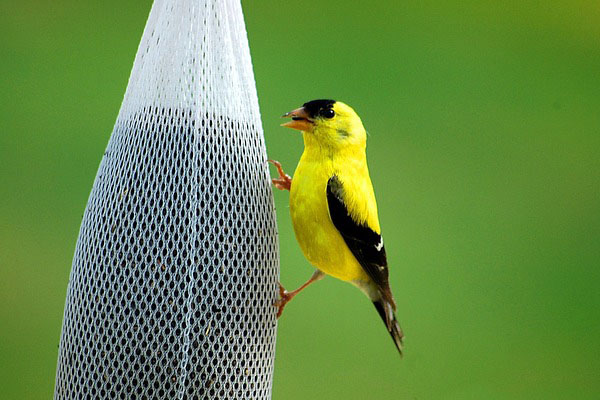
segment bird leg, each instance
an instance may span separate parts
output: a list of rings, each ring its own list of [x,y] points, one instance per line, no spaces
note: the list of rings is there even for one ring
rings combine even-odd
[[[292,181],[292,178],[283,171],[282,167],[280,162],[273,160],[266,160],[273,164],[277,169],[279,174],[279,178],[273,179],[271,180],[275,187],[281,190],[290,190]]]
[[[279,283],[280,300],[275,303],[275,306],[278,307],[277,318],[280,317],[286,304],[294,297],[300,292],[312,283],[320,280],[326,275],[322,272],[318,268],[313,274],[310,279],[297,289],[290,292],[286,291],[284,287]]]

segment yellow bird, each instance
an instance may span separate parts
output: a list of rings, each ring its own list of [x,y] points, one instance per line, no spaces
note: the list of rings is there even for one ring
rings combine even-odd
[[[281,285],[278,318],[289,301],[311,283],[321,279],[326,274],[353,284],[365,293],[374,304],[401,355],[403,334],[395,316],[396,305],[389,286],[386,254],[379,223],[375,196],[368,171],[366,156],[366,133],[361,120],[352,108],[341,102],[330,100],[313,100],[282,116],[292,119],[281,126],[303,131],[304,150],[292,179],[284,173],[280,163],[270,160],[278,169],[279,178],[273,180],[274,185],[281,190],[290,190],[290,212],[295,233],[302,251],[310,263],[317,268],[312,277],[298,289],[288,293]]]

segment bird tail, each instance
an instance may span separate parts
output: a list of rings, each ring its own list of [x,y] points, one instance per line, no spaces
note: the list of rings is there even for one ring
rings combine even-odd
[[[402,331],[394,313],[394,305],[382,297],[377,300],[373,301],[373,303],[383,321],[399,352],[400,356],[402,356],[403,344],[403,339],[404,335]]]

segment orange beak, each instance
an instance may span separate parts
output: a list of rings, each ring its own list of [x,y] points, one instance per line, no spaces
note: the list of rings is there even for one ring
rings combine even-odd
[[[310,118],[309,115],[303,107],[290,111],[282,116],[284,118],[291,118],[292,120],[281,125],[282,126],[302,131],[311,131],[313,127],[314,123]]]

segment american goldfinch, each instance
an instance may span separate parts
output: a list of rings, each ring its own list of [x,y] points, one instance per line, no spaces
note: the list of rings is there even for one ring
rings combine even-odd
[[[311,283],[321,279],[326,274],[351,283],[365,293],[375,306],[401,355],[403,334],[395,316],[396,305],[388,283],[388,269],[384,244],[381,234],[375,197],[366,162],[366,133],[361,120],[352,108],[341,102],[330,100],[313,100],[283,116],[292,120],[281,125],[303,132],[304,151],[292,178],[284,173],[280,163],[270,160],[278,169],[279,177],[273,180],[273,184],[280,190],[290,190],[290,212],[295,233],[301,249],[308,261],[317,269],[311,278],[298,289],[288,292],[280,286],[281,298],[277,304],[279,317],[286,303]]]

